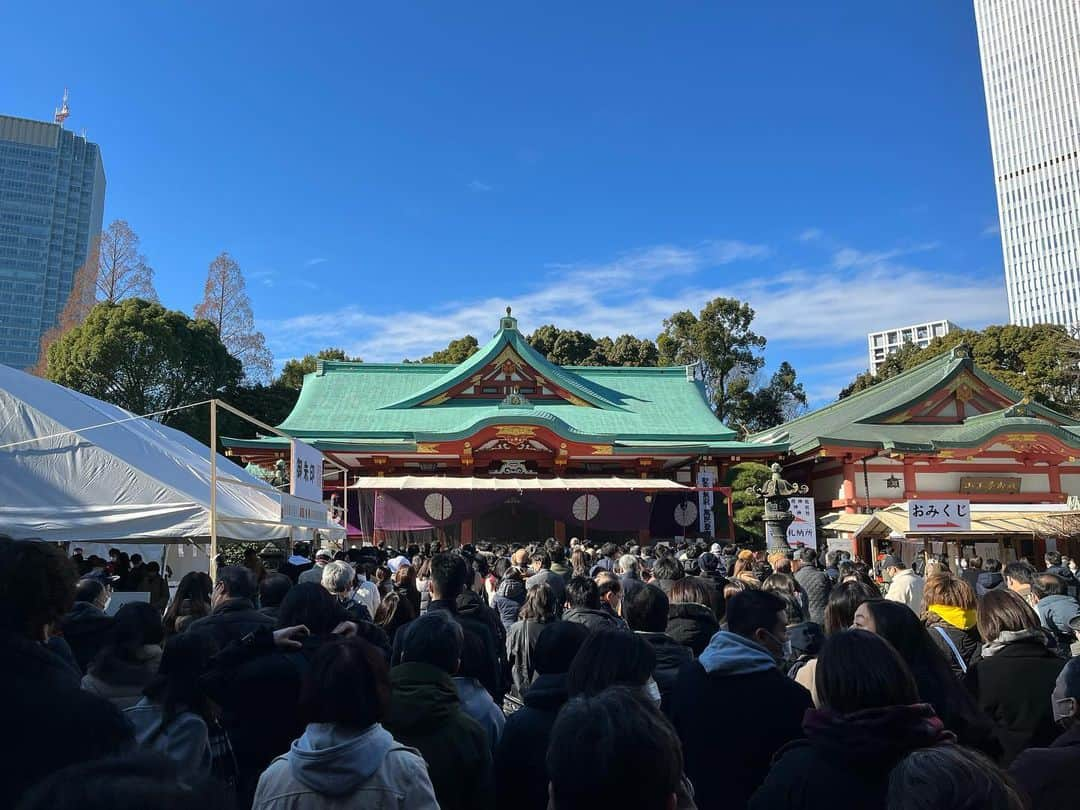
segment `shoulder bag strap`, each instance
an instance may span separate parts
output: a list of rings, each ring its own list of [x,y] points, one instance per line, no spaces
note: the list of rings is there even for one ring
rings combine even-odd
[[[961,668],[962,672],[966,673],[968,668],[966,663],[957,647],[946,631],[941,626],[935,626],[935,629],[944,640],[953,653]]]

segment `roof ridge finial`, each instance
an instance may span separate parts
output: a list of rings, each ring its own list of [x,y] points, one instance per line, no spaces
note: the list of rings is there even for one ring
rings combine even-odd
[[[506,308],[506,314],[500,321],[500,331],[516,331],[518,327],[516,319],[512,315],[512,308],[508,305]]]

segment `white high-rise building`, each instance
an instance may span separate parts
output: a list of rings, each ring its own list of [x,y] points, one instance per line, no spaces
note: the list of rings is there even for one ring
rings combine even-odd
[[[932,340],[937,337],[942,337],[959,328],[949,320],[941,320],[883,330],[878,332],[868,333],[869,368],[872,374],[876,375],[888,356],[898,352],[903,345],[911,342],[921,348],[927,348]]]
[[[1054,323],[1080,328],[1080,2],[1076,0],[974,0],[998,203],[1000,228],[1011,323],[1018,324]]]

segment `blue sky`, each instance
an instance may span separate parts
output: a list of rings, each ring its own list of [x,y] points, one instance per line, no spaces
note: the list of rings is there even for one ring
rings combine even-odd
[[[865,364],[865,331],[944,316],[971,327],[1008,319],[973,10],[966,0],[759,2],[750,3],[293,3],[2,3],[0,112],[47,120],[66,85],[72,91],[70,127],[102,145],[108,180],[106,219],[126,218],[141,236],[164,304],[189,312],[200,297],[207,265],[221,249],[231,252],[246,272],[256,317],[278,362],[333,344],[375,361],[417,357],[468,331],[486,340],[507,303],[528,330],[547,321],[600,334],[655,336],[665,316],[721,294],[745,297],[756,309],[770,367],[786,359],[795,365],[816,403],[826,401]]]

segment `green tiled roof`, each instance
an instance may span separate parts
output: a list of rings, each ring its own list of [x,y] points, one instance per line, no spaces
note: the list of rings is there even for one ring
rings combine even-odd
[[[824,445],[866,446],[901,451],[929,450],[978,446],[993,434],[1005,431],[1041,432],[1053,435],[1070,445],[1080,447],[1080,422],[1044,406],[1025,402],[1022,394],[975,365],[967,352],[959,347],[935,357],[897,376],[778,427],[752,435],[749,441],[786,442],[793,454],[803,454]],[[1015,405],[1009,408],[970,417],[960,424],[888,423],[888,419],[929,396],[963,372],[968,372]]]
[[[492,340],[461,365],[360,363],[321,361],[316,371],[305,376],[302,391],[292,413],[279,426],[282,431],[320,446],[365,450],[404,449],[418,442],[433,442],[467,438],[488,425],[543,425],[568,440],[612,444],[616,454],[653,446],[700,453],[721,449],[750,452],[783,451],[783,445],[738,442],[736,433],[718,420],[709,406],[703,384],[683,367],[640,368],[624,367],[561,367],[551,363],[532,348],[516,329],[516,322],[508,316]],[[439,404],[421,405],[475,375],[508,345],[547,380],[588,404],[546,399],[515,408],[493,399],[453,398]],[[227,440],[228,446],[243,447],[277,444],[280,440]]]

